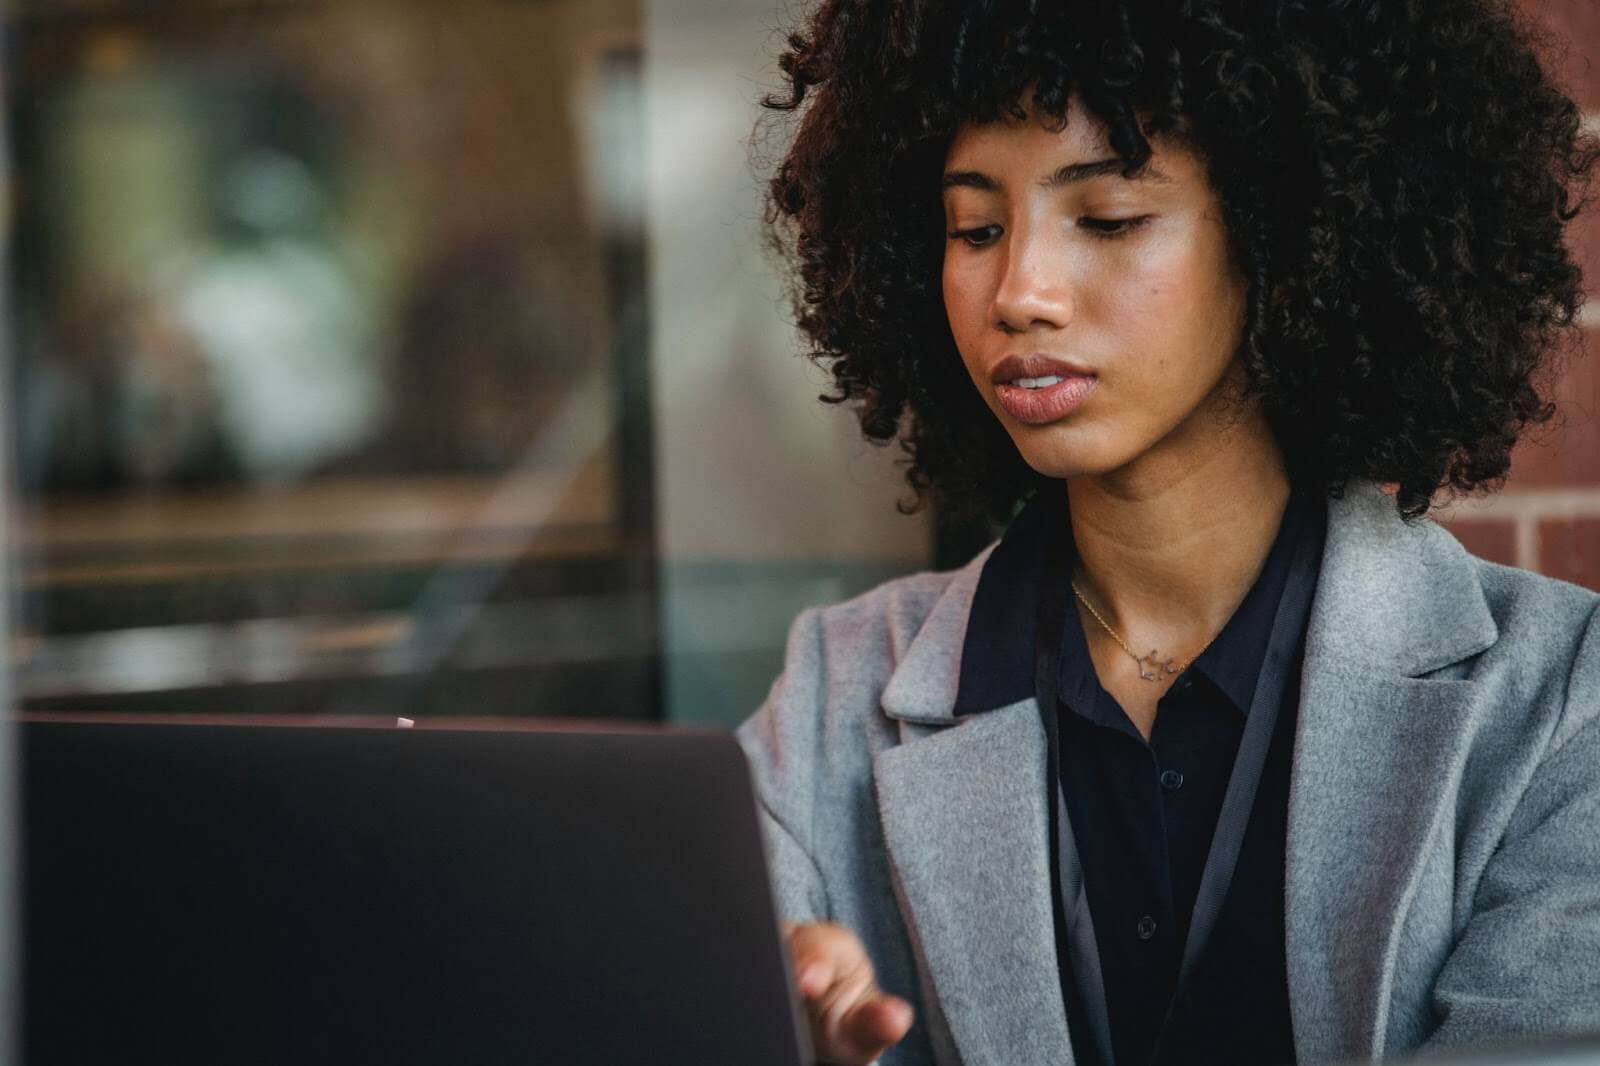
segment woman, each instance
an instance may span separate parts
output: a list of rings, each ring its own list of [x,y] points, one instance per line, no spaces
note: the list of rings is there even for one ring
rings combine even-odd
[[[1426,515],[1444,497],[1499,486],[1518,435],[1553,414],[1538,388],[1551,351],[1572,338],[1583,291],[1562,237],[1600,148],[1535,60],[1529,30],[1498,0],[1186,0],[1170,3],[823,3],[782,57],[790,92],[766,104],[799,120],[770,192],[777,238],[798,260],[798,321],[872,440],[902,440],[917,493],[1013,520],[1001,540],[954,573],[919,573],[795,621],[782,677],[739,735],[751,759],[796,973],[820,1057],[836,1062],[961,1063],[1335,1060],[1600,1026],[1600,597],[1578,587],[1473,559]]]

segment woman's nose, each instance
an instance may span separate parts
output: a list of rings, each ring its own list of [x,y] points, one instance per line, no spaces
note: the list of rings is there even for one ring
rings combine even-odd
[[[1004,272],[995,293],[992,312],[996,327],[1011,332],[1024,332],[1039,324],[1063,328],[1070,322],[1074,309],[1069,263],[1052,241],[1039,236],[1009,237],[1005,247]]]

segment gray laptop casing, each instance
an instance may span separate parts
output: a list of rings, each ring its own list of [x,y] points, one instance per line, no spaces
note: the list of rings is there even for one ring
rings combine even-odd
[[[809,1059],[778,931],[745,756],[725,732],[537,726],[403,729],[259,724],[29,721],[20,724],[25,789],[24,1043],[29,1064],[125,1062],[558,1064],[695,1063],[797,1064]]]

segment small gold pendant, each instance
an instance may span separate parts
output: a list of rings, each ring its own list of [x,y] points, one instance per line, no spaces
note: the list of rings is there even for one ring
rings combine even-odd
[[[1182,671],[1174,665],[1174,660],[1170,657],[1163,661],[1157,660],[1158,652],[1153,648],[1147,656],[1139,657],[1135,661],[1140,665],[1140,678],[1149,681],[1158,681],[1177,674]]]

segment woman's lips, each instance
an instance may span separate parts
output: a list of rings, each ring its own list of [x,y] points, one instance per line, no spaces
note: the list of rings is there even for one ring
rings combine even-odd
[[[1005,411],[1014,419],[1027,424],[1046,424],[1064,418],[1078,408],[1097,385],[1097,378],[1092,375],[1073,374],[1068,376],[1054,374],[1046,376],[1061,378],[1054,383],[1040,388],[1030,388],[1010,383],[1000,383],[995,386],[997,400]]]

